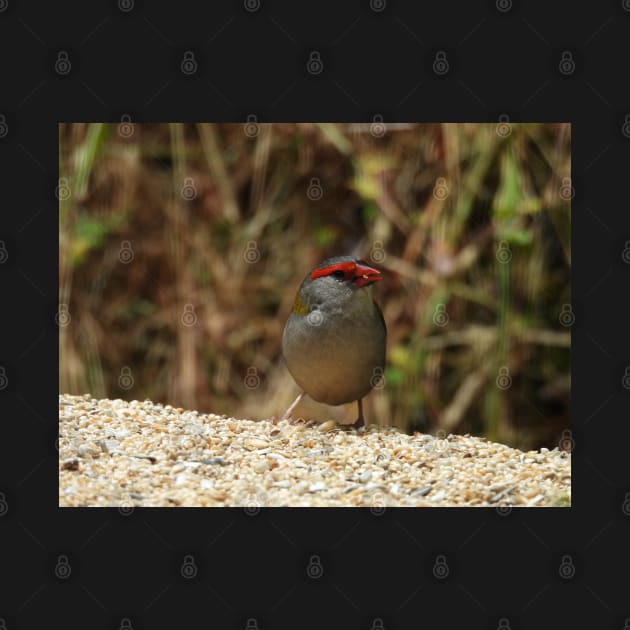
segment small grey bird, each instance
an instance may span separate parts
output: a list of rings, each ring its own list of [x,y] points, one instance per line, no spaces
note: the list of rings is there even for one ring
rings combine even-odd
[[[282,343],[283,354],[289,371],[303,391],[286,411],[282,419],[287,419],[305,394],[319,402],[335,406],[357,400],[359,416],[353,426],[358,428],[364,425],[362,398],[382,379],[385,367],[386,326],[380,309],[372,297],[371,284],[382,279],[380,272],[365,261],[347,256],[326,259],[308,273],[300,287],[284,329]]]

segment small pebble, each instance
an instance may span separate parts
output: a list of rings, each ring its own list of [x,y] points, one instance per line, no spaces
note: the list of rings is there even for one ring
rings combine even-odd
[[[266,440],[256,439],[252,439],[247,442],[246,447],[248,450],[252,450],[264,448],[268,446],[269,445],[267,441]]]
[[[414,488],[410,490],[410,494],[420,496],[424,496],[428,495],[431,491],[432,490],[432,486],[428,485],[427,486],[423,486]]]
[[[217,457],[212,457],[201,460],[201,463],[209,465],[217,465],[224,466],[226,463],[225,459],[222,457],[215,456]]]
[[[255,472],[260,474],[261,473],[267,472],[269,470],[269,466],[267,461],[259,461],[261,462],[256,462],[253,467],[253,468]]]
[[[319,425],[318,430],[322,433],[327,433],[333,430],[337,427],[337,423],[333,420],[329,420]]]
[[[290,480],[279,480],[281,481],[274,482],[272,485],[273,487],[282,488],[288,488],[292,485]]]
[[[119,440],[113,439],[104,439],[99,441],[99,444],[104,453],[111,453],[112,451],[117,449],[120,444]]]

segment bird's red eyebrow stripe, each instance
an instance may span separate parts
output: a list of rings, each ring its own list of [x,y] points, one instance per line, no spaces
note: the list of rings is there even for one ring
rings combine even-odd
[[[326,276],[330,275],[336,271],[341,270],[347,278],[353,276],[356,270],[356,264],[353,262],[343,262],[324,267],[325,268],[316,269],[311,273],[310,278],[312,280],[319,277]]]

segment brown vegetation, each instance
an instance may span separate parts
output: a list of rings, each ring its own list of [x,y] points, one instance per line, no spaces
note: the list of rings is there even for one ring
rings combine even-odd
[[[383,387],[366,397],[366,412],[370,422],[426,432],[470,432],[525,448],[556,445],[569,423],[571,298],[570,293],[570,126],[565,124],[378,124],[256,124],[65,124],[60,126],[60,391],[112,398],[151,399],[190,409],[254,418],[280,414],[298,391],[280,358],[280,336],[296,291],[309,268],[328,255],[355,254],[381,266],[387,279],[374,288],[388,326],[388,363]],[[335,410],[313,405],[301,412],[318,418],[335,417]]]

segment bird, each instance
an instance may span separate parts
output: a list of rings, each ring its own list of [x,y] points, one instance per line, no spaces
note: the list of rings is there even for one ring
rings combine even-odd
[[[321,404],[338,405],[358,401],[358,419],[351,425],[357,429],[365,425],[362,403],[363,397],[375,386],[382,382],[385,367],[387,330],[382,312],[372,296],[372,284],[383,279],[380,271],[364,260],[348,256],[339,256],[325,259],[308,272],[297,293],[282,335],[282,351],[288,370],[302,391],[281,418],[287,420],[305,394]]]

